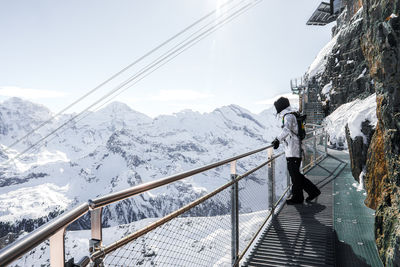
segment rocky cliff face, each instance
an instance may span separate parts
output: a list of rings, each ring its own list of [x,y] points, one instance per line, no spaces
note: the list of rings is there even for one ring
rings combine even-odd
[[[362,99],[376,92],[377,108],[376,113],[378,122],[375,128],[366,121],[362,122],[361,136],[352,136],[347,130],[347,141],[351,158],[351,163],[354,177],[358,181],[360,174],[365,173],[364,181],[368,194],[365,202],[370,207],[376,210],[376,241],[380,255],[385,265],[390,266],[400,266],[400,113],[400,1],[390,0],[343,0],[346,8],[338,18],[337,25],[332,30],[333,36],[332,41],[322,50],[328,50],[323,57],[324,64],[312,64],[307,74],[311,84],[316,86],[318,92],[328,114],[335,110],[340,106],[357,98]],[[324,65],[316,71],[313,66]]]
[[[376,239],[379,252],[384,264],[388,266],[400,266],[400,135],[400,20],[399,16],[400,8],[400,1],[388,0],[363,0],[364,18],[363,33],[361,37],[361,43],[371,76],[374,80],[378,101],[377,111],[378,119],[378,127],[374,135],[368,152],[369,158],[367,164],[366,186],[369,194],[366,203],[371,207],[376,209]]]
[[[337,21],[337,26],[333,27],[334,43],[330,51],[325,57],[325,62],[323,71],[314,73],[310,69],[308,73],[308,80],[317,86],[321,101],[325,104],[330,112],[334,111],[338,107],[343,104],[350,102],[356,99],[362,99],[374,93],[374,87],[368,69],[367,63],[361,49],[360,37],[361,37],[363,25],[362,9],[356,7],[350,4],[342,13]]]
[[[371,125],[369,121],[367,119],[361,123],[361,132],[364,136],[356,136],[352,139],[348,125],[345,126],[346,138],[349,152],[350,156],[350,160],[352,172],[353,177],[359,182],[362,179],[365,172],[365,168],[367,159],[367,154],[369,146],[371,142],[372,137],[375,131],[375,125]]]
[[[361,45],[361,38],[365,25],[363,14],[363,9],[361,1],[351,0],[344,0],[345,8],[337,20],[337,25],[333,27],[332,31],[333,37],[330,46],[328,45],[322,50],[329,50],[324,57],[323,69],[315,70],[311,67],[318,64],[313,63],[308,71],[306,75],[309,82],[309,86],[316,88],[323,106],[324,112],[328,115],[342,105],[353,101],[357,99],[364,99],[375,93],[375,87],[373,79],[369,73],[369,65],[363,53]],[[366,160],[369,144],[376,125],[372,125],[367,121],[363,121],[363,136],[351,136],[349,131],[347,131],[346,139],[349,149],[354,179],[358,181],[366,165]],[[338,146],[338,140],[331,139],[332,146]]]

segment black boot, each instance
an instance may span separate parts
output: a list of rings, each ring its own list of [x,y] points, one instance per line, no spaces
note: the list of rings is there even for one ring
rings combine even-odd
[[[302,204],[303,202],[303,200],[296,199],[290,198],[292,199],[287,199],[286,202],[287,205],[289,205]]]
[[[318,188],[318,192],[317,190],[314,194],[310,194],[306,199],[306,202],[310,202],[316,198],[321,194],[321,192]]]

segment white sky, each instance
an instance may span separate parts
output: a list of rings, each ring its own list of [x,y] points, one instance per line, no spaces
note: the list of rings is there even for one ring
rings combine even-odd
[[[52,0],[0,1],[0,101],[12,96],[23,97],[48,106],[55,113],[170,37],[220,5],[224,1],[208,0],[120,0],[116,1],[96,0],[86,0],[56,1]],[[200,42],[120,95],[117,100],[127,103],[134,109],[151,116],[176,112],[187,109],[205,112],[224,105],[237,104],[257,113],[266,108],[273,97],[290,91],[289,80],[303,74],[321,49],[331,38],[331,25],[321,27],[304,25],[321,0],[265,0],[257,6]],[[71,110],[76,112],[87,106],[132,74],[133,70]]]

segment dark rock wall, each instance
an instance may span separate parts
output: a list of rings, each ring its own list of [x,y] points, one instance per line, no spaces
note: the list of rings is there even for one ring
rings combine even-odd
[[[363,99],[369,96],[375,92],[375,87],[373,79],[369,73],[369,66],[362,49],[361,39],[365,25],[361,0],[344,0],[345,9],[337,19],[337,24],[333,29],[333,34],[338,35],[336,44],[333,46],[331,54],[327,58],[325,71],[314,78],[320,91],[320,98],[327,116],[342,104],[350,102],[356,99]],[[374,131],[374,127],[370,127],[368,122],[363,122],[365,134],[367,143],[362,136],[356,137],[352,140],[349,134],[346,135],[354,178],[359,182],[360,173],[365,169],[367,156],[368,147]],[[325,95],[321,93],[322,88],[329,83],[333,84],[329,94]]]
[[[388,182],[387,169],[385,157],[383,136],[382,125],[378,122],[374,135],[373,135],[370,147],[368,150],[366,166],[366,174],[364,178],[364,183],[367,194],[365,204],[372,209],[376,209],[379,202],[381,204],[384,193],[385,186]],[[382,97],[377,97],[377,111],[380,109]],[[377,116],[380,117],[379,111],[378,113]]]
[[[363,99],[374,93],[374,87],[368,70],[368,66],[361,48],[361,38],[364,22],[360,8],[358,5],[349,4],[339,17],[334,31],[334,35],[339,34],[337,38],[337,42],[334,46],[331,53],[328,57],[325,71],[320,76],[316,77],[320,90],[327,84],[332,82],[332,87],[331,92],[328,97],[320,93],[321,101],[325,104],[326,100],[330,98],[328,111],[332,112],[341,105],[357,99]]]
[[[361,44],[369,69],[370,75],[374,80],[378,103],[377,109],[378,121],[378,128],[374,135],[368,154],[366,184],[368,193],[367,204],[376,209],[376,241],[381,258],[386,266],[400,266],[400,174],[400,68],[400,14],[400,1],[388,0],[363,0],[363,15],[364,19],[361,40]]]
[[[361,173],[365,171],[366,164],[367,160],[368,149],[372,138],[375,131],[375,126],[371,125],[368,120],[362,122],[362,127],[361,132],[366,136],[366,142],[363,136],[357,136],[353,139],[351,137],[349,129],[347,124],[345,130],[348,147],[350,158],[352,173],[353,177],[360,183],[360,179]]]
[[[378,123],[376,130],[369,126],[367,121],[363,123],[363,132],[367,138],[367,142],[361,137],[352,138],[347,134],[347,139],[350,153],[353,175],[357,181],[361,172],[365,171],[364,181],[368,195],[365,202],[370,207],[376,210],[376,222],[375,226],[377,247],[385,266],[400,266],[400,117],[400,0],[343,0],[346,7],[337,20],[337,24],[332,30],[333,35],[338,34],[337,41],[330,54],[326,59],[327,64],[324,72],[314,77],[308,77],[310,81],[316,82],[319,89],[321,102],[325,105],[327,115],[341,105],[356,99],[363,99],[376,91],[377,97],[377,111]],[[328,96],[321,94],[322,87],[332,82],[332,88]]]

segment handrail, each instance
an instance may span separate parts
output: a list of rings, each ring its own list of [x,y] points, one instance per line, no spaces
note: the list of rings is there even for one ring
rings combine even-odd
[[[308,127],[312,127],[323,128],[324,126],[323,125],[315,124],[308,123],[304,126]]]
[[[0,266],[5,266],[9,264],[40,244],[57,232],[71,223],[83,215],[89,210],[89,206],[87,203],[83,203],[70,211],[63,214],[59,217],[52,221],[43,225],[28,235],[24,238],[9,246],[0,251]]]
[[[1,250],[0,251],[0,266],[4,266],[14,261],[41,243],[48,239],[58,231],[67,226],[74,221],[85,214],[91,209],[98,208],[133,196],[155,188],[157,188],[168,184],[191,176],[220,166],[233,161],[258,153],[274,146],[272,144],[264,147],[245,153],[217,162],[198,168],[178,174],[154,181],[142,184],[117,192],[100,197],[82,204],[52,221],[45,224],[33,232],[29,234],[24,238],[9,246]]]
[[[99,258],[119,248],[135,239],[164,224],[180,215],[186,211],[210,198],[220,192],[236,183],[242,179],[248,176],[284,154],[284,152],[278,154],[267,161],[239,176],[236,179],[229,182],[217,189],[177,210],[144,228],[127,236],[92,254],[91,259],[94,260]]]
[[[317,138],[316,137],[324,136],[326,134],[324,133],[319,133],[319,134],[312,136],[301,141],[304,142]]]
[[[223,165],[260,152],[269,149],[273,147],[273,145],[269,145],[264,147],[245,153],[220,161],[184,172],[163,178],[158,180],[145,183],[117,192],[113,193],[90,200],[61,215],[57,218],[45,224],[33,232],[29,234],[24,238],[5,248],[0,251],[0,267],[9,264],[34,248],[41,243],[50,238],[51,243],[51,238],[64,232],[67,226],[91,210],[100,209],[105,206],[139,194],[183,179]],[[320,129],[315,127],[314,130],[314,136],[302,141],[307,141],[311,139],[315,140],[319,136],[324,135],[324,133],[316,134],[316,131]],[[281,153],[269,159],[264,165],[274,160],[285,153]],[[104,253],[104,249],[92,254],[91,258],[94,259],[100,253]],[[252,172],[250,171],[239,177],[243,178]],[[115,243],[107,249],[115,248]]]
[[[205,166],[181,173],[170,176],[159,180],[146,183],[114,193],[94,199],[95,200],[89,200],[89,204],[92,209],[101,207],[124,199],[144,192],[176,181],[189,177],[194,175],[220,166],[228,163],[257,153],[267,149],[273,147],[273,145],[268,145],[268,146],[258,149],[236,156],[214,163]]]

